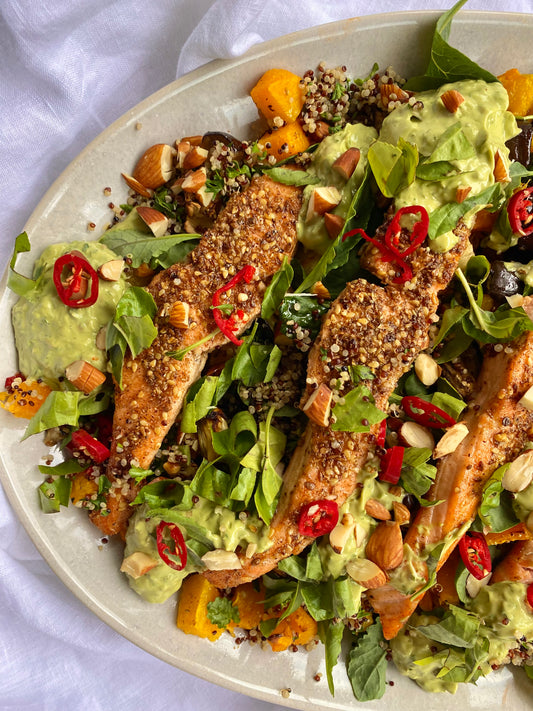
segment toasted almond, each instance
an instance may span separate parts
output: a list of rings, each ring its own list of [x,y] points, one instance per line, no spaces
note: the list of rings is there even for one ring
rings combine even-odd
[[[533,386],[531,386],[517,403],[529,411],[533,411]]]
[[[408,446],[412,447],[433,449],[435,445],[434,437],[430,429],[412,421],[407,421],[402,424],[399,432],[401,440]]]
[[[253,557],[254,556],[257,549],[257,543],[253,542],[252,542],[247,545],[245,553],[245,557],[249,559]]]
[[[152,197],[153,192],[140,183],[137,179],[125,173],[120,173],[128,186],[137,193],[142,196],[148,198]]]
[[[122,274],[124,266],[124,261],[121,259],[117,259],[113,260],[110,260],[101,265],[98,269],[98,273],[99,277],[106,281],[111,281],[115,282],[119,280]]]
[[[466,100],[460,93],[460,92],[454,89],[450,89],[443,93],[440,98],[444,105],[447,110],[451,113],[455,113],[458,109],[461,104]]]
[[[104,383],[106,379],[106,375],[94,366],[86,361],[82,360],[77,360],[68,365],[65,370],[65,376],[73,385],[81,391],[87,394],[91,393],[96,388]]]
[[[192,147],[188,141],[182,140],[176,143],[177,153],[177,164],[179,168],[183,168],[185,158],[191,149]]]
[[[459,203],[463,203],[466,198],[471,191],[471,186],[459,186],[456,190],[456,202]]]
[[[466,591],[471,598],[475,598],[483,587],[485,587],[489,582],[492,576],[492,572],[490,572],[482,578],[478,579],[471,574],[468,575],[465,582],[465,587]]]
[[[319,281],[314,284],[311,290],[313,294],[314,294],[320,298],[327,299],[331,298],[331,295],[328,289]]]
[[[203,135],[195,135],[191,136],[183,137],[181,140],[188,142],[191,146],[199,146],[202,144],[203,140]]]
[[[180,301],[175,301],[170,309],[169,318],[170,325],[180,329],[187,329],[189,326],[189,314],[190,308],[188,303]]]
[[[354,172],[359,162],[361,153],[359,148],[351,147],[339,156],[332,164],[332,169],[346,180],[350,178]]]
[[[398,567],[403,560],[403,540],[400,525],[397,521],[381,521],[371,535],[366,546],[365,553],[366,557],[378,565],[382,570],[387,571]]]
[[[411,514],[409,510],[403,503],[394,501],[393,503],[394,519],[400,526],[408,524],[410,522]]]
[[[357,547],[362,547],[366,541],[368,537],[368,532],[360,523],[356,523],[354,529],[354,536]]]
[[[495,155],[495,161],[494,168],[493,172],[495,181],[502,183],[509,183],[511,180],[508,169],[503,158],[501,153],[498,148]]]
[[[163,468],[167,474],[171,477],[176,477],[181,470],[181,463],[167,461],[163,463]]]
[[[334,240],[338,237],[344,227],[345,221],[341,216],[328,212],[324,213],[324,221],[325,227],[329,237]]]
[[[391,516],[390,512],[382,503],[375,499],[369,498],[365,505],[365,510],[368,515],[378,520],[385,521],[390,520]]]
[[[174,172],[174,161],[177,154],[176,149],[167,144],[155,144],[146,150],[139,160],[132,174],[133,178],[137,180],[147,188],[156,189],[171,179]]]
[[[207,207],[212,201],[214,197],[214,193],[212,191],[208,191],[205,184],[199,188],[195,193],[196,197],[199,202],[203,207]]]
[[[182,190],[189,193],[194,193],[204,186],[206,182],[206,169],[202,167],[186,175],[184,179],[182,180],[181,185]]]
[[[332,391],[326,384],[322,383],[310,396],[304,405],[303,410],[312,421],[321,426],[327,426],[329,422],[332,398]]]
[[[329,542],[334,551],[340,555],[349,539],[353,534],[355,523],[353,517],[349,514],[345,514],[342,519],[329,534]]]
[[[440,458],[455,451],[464,438],[468,435],[468,429],[466,425],[462,423],[457,423],[448,429],[437,444],[433,452],[433,458],[436,459]]]
[[[169,218],[159,211],[151,207],[145,206],[138,206],[137,211],[138,215],[149,228],[155,237],[161,237],[166,233],[169,223]]]
[[[143,262],[135,269],[135,273],[137,277],[141,278],[145,278],[150,277],[154,274],[154,270],[150,267],[148,263]]]
[[[190,149],[184,158],[183,167],[184,170],[191,170],[199,167],[205,163],[207,159],[208,155],[208,151],[200,146],[195,146]]]
[[[521,294],[517,293],[512,295],[506,296],[506,299],[508,303],[511,308],[517,308],[522,306],[524,301],[524,296]]]
[[[505,472],[502,479],[502,485],[505,490],[515,493],[522,491],[530,485],[533,479],[533,450],[528,450],[516,458],[509,466]]]
[[[387,577],[384,571],[379,568],[373,561],[363,558],[353,558],[346,563],[346,572],[353,580],[366,589],[374,589],[380,587],[386,583]]]
[[[103,351],[106,350],[107,325],[100,327],[97,333],[95,340],[95,344],[98,349]]]
[[[387,105],[391,101],[399,101],[404,102],[409,99],[409,94],[396,84],[394,83],[385,83],[380,85],[380,94],[383,104]]]
[[[146,553],[139,551],[137,551],[132,554],[124,558],[119,571],[126,573],[132,578],[137,579],[145,574],[158,565],[158,561],[154,559]]]
[[[414,364],[415,373],[423,384],[427,386],[431,386],[437,381],[440,376],[442,369],[438,363],[429,355],[425,353],[420,353],[417,357]]]
[[[241,569],[242,567],[240,560],[236,553],[222,549],[215,549],[204,554],[201,559],[208,570],[234,570]]]
[[[307,212],[306,220],[309,221],[318,215],[323,215],[331,210],[338,205],[341,199],[341,195],[338,189],[332,186],[315,187],[309,200]]]

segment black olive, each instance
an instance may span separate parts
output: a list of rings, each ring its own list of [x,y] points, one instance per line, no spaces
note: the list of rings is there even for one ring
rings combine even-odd
[[[238,139],[227,133],[223,132],[208,132],[203,135],[201,147],[207,150],[212,150],[216,142],[220,142],[236,151],[242,150],[242,143]]]
[[[520,281],[514,272],[509,271],[505,266],[504,261],[496,260],[492,264],[490,273],[487,282],[487,291],[490,295],[500,297],[512,296],[520,291]]]
[[[506,144],[510,152],[509,156],[511,160],[519,162],[526,167],[528,167],[531,160],[531,148],[533,133],[533,125],[528,122],[518,122],[518,126],[520,129],[520,133],[509,140]]]

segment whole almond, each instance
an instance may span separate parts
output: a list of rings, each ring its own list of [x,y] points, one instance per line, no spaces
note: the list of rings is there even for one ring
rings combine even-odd
[[[365,549],[365,554],[368,559],[372,561],[383,570],[387,571],[398,567],[403,562],[403,540],[400,525],[397,521],[382,521],[376,528],[371,535]]]
[[[371,498],[366,502],[365,506],[365,510],[368,515],[378,520],[385,521],[390,520],[391,516],[390,512],[387,509],[382,503],[375,499]]]
[[[155,144],[146,150],[139,160],[132,174],[133,178],[138,181],[146,188],[156,189],[168,181],[172,177],[174,170],[174,160],[177,154],[176,150],[171,146],[167,144]]]

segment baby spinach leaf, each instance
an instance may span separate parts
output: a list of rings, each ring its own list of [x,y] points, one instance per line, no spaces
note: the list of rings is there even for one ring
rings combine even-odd
[[[209,411],[214,404],[214,400],[217,388],[218,380],[218,376],[207,376],[199,380],[198,384],[194,391],[189,390],[187,397],[187,401],[184,408],[180,427],[182,432],[189,433],[195,433],[197,430],[197,422],[201,419],[206,416]]]
[[[338,662],[341,651],[342,641],[345,629],[345,627],[342,621],[328,620],[318,622],[318,631],[320,639],[325,647],[325,656],[326,674],[329,690],[332,696],[334,696],[334,685],[332,671]]]
[[[364,634],[356,638],[354,646],[347,656],[347,671],[354,695],[358,701],[362,702],[380,698],[384,695],[386,688],[386,671],[387,665],[384,641],[381,624],[378,620],[368,628]]]
[[[286,185],[297,186],[303,186],[312,184],[316,184],[320,182],[320,178],[316,175],[307,171],[301,170],[294,170],[289,168],[277,167],[269,168],[262,171],[273,180]]]
[[[267,344],[257,343],[253,341],[257,331],[257,324],[255,324],[251,334],[245,338],[243,343],[238,349],[233,362],[231,374],[231,379],[241,381],[245,386],[249,387],[262,382],[270,382],[274,375],[281,359],[281,351],[279,347],[273,343]]]
[[[400,137],[397,146],[378,140],[371,145],[368,151],[368,160],[378,187],[386,197],[393,197],[402,189],[408,186],[414,181],[418,162],[418,150],[416,146],[409,143]]]
[[[471,197],[467,197],[462,203],[447,203],[430,214],[428,236],[432,240],[445,233],[454,230],[460,219],[476,206],[485,206],[490,205],[495,209],[499,204],[503,196],[503,192],[500,183],[495,183],[485,189],[480,193]]]
[[[410,447],[405,449],[401,473],[401,482],[406,492],[414,495],[421,505],[428,505],[428,503],[423,497],[427,492],[432,484],[436,474],[436,467],[427,463],[432,454],[432,450],[425,448],[420,448]]]
[[[461,52],[451,46],[448,42],[452,20],[455,15],[468,0],[460,0],[454,6],[440,17],[436,24],[432,42],[428,66],[424,75],[411,78],[404,86],[407,90],[418,91],[437,88],[443,84],[464,79],[482,79],[488,82],[498,81],[496,77],[480,67]]]
[[[79,473],[85,470],[86,466],[81,466],[76,458],[71,458],[54,466],[42,465],[38,465],[38,468],[41,473],[47,477],[56,476],[64,476]]]
[[[270,319],[276,312],[292,281],[294,275],[294,271],[286,256],[285,256],[281,267],[273,277],[271,282],[267,288],[262,302],[261,317],[266,320]]]
[[[30,251],[31,247],[27,232],[23,232],[17,236],[12,257],[10,261],[9,268],[7,285],[9,289],[19,296],[24,296],[34,289],[37,282],[15,271],[16,262],[19,254]]]
[[[319,300],[315,295],[299,294],[287,294],[283,299],[279,308],[279,313],[281,321],[281,332],[290,338],[296,338],[296,333],[299,328],[306,332],[310,339],[314,339],[318,334],[321,324],[321,317],[329,310],[331,303],[329,300]]]
[[[332,416],[331,428],[334,430],[356,432],[370,432],[370,425],[380,423],[387,415],[375,406],[375,402],[371,392],[365,385],[358,385],[343,397],[344,402],[341,401],[336,403],[332,410]]]
[[[481,621],[477,615],[468,612],[454,605],[449,604],[449,612],[447,612],[439,623],[420,626],[415,628],[425,636],[442,644],[465,648],[473,648],[476,642]]]
[[[513,510],[510,494],[503,489],[502,480],[511,463],[507,463],[498,468],[491,476],[486,483],[483,489],[481,503],[478,512],[480,518],[484,525],[494,532],[501,532],[507,530],[519,522]]]
[[[71,486],[72,484],[71,479],[63,475],[56,477],[51,481],[46,481],[41,484],[38,489],[41,510],[45,513],[54,513],[59,512],[61,505],[68,506],[70,498]]]

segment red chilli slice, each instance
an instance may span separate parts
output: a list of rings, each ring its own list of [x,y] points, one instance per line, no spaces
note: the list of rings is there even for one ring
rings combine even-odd
[[[381,460],[381,466],[378,478],[383,481],[396,485],[400,478],[405,449],[403,446],[393,446],[385,452]]]
[[[527,601],[532,608],[533,608],[533,583],[531,583],[528,587],[527,589],[526,596]]]
[[[250,265],[246,265],[227,283],[214,292],[212,299],[213,315],[216,324],[222,333],[233,343],[237,346],[242,345],[243,341],[234,336],[239,324],[236,321],[242,321],[246,314],[240,309],[233,313],[226,319],[223,315],[222,310],[216,307],[221,306],[220,298],[222,294],[228,291],[235,286],[242,282],[250,283],[256,271],[255,267]]]
[[[101,463],[110,457],[110,450],[103,444],[92,436],[86,431],[82,429],[78,429],[72,433],[71,442],[73,447],[83,452],[97,463]]]
[[[303,507],[298,520],[298,530],[301,535],[315,538],[327,534],[338,524],[339,512],[337,502],[325,499],[312,502]]]
[[[473,531],[465,534],[459,541],[458,548],[463,562],[468,571],[479,581],[492,571],[492,563],[489,548],[484,535],[482,533]]]
[[[422,425],[434,429],[451,427],[456,424],[456,420],[443,410],[429,402],[417,396],[406,396],[402,398],[402,407],[409,418]]]
[[[510,226],[514,233],[524,236],[533,233],[533,200],[531,196],[533,195],[533,187],[529,187],[515,192],[509,201],[507,210]]]
[[[157,548],[159,555],[166,565],[177,571],[183,570],[187,562],[187,550],[184,538],[177,524],[161,521],[158,525],[156,531],[156,536]],[[173,549],[171,549],[165,539],[165,531],[167,529],[173,544]],[[170,556],[179,557],[179,562],[170,557]]]
[[[68,253],[55,260],[53,274],[53,281],[58,295],[63,304],[71,308],[84,308],[92,305],[97,301],[99,290],[99,278],[97,273],[84,257],[75,253]]]

